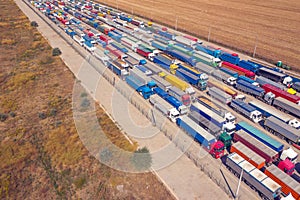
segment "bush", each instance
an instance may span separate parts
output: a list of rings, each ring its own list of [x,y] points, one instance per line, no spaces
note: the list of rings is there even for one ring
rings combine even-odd
[[[137,170],[146,170],[150,168],[152,163],[152,159],[151,155],[148,150],[147,147],[143,147],[142,149],[139,149],[135,151],[131,159],[131,161]]]
[[[81,189],[86,182],[86,178],[84,177],[80,177],[76,179],[75,178],[74,182],[73,182],[77,189]]]
[[[38,23],[35,21],[33,21],[29,24],[33,27],[38,27]]]
[[[15,117],[17,115],[12,111],[8,114],[12,117]]]
[[[0,121],[3,122],[8,118],[8,115],[4,113],[0,113]]]
[[[52,51],[52,56],[57,56],[61,55],[62,52],[61,51],[59,48],[54,48]]]
[[[42,112],[38,114],[40,119],[46,119],[47,117],[47,115],[43,112]]]
[[[84,98],[81,103],[81,107],[82,107],[86,108],[90,106],[90,101],[86,98]]]

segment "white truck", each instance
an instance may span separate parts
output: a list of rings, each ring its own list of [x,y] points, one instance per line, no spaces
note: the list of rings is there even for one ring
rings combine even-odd
[[[220,89],[215,87],[210,87],[212,88],[209,88],[208,94],[213,98],[221,102],[221,103],[228,104],[232,101],[232,96],[231,96],[225,92],[221,90]]]
[[[234,77],[220,70],[214,70],[211,75],[218,80],[222,81],[227,84],[232,86],[236,84],[237,78]]]
[[[262,121],[262,113],[259,111],[254,107],[245,102],[238,99],[233,99],[230,105],[233,109],[242,114],[253,121],[253,122],[257,123],[261,121]]]
[[[74,41],[75,41],[81,46],[85,45],[84,44],[84,42],[85,40],[81,37],[77,35],[74,35],[73,37]]]
[[[176,120],[180,115],[179,111],[177,109],[167,102],[162,98],[156,94],[150,96],[150,102],[154,107],[154,109],[157,109],[173,122],[176,122]]]

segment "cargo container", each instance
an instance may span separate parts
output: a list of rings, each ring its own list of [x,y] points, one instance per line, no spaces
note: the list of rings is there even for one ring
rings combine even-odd
[[[198,77],[191,73],[181,68],[179,69],[177,69],[175,75],[183,80],[184,80],[190,84],[196,87],[200,90],[202,90],[200,91],[206,90],[207,84],[207,82],[203,80],[202,80]]]
[[[189,46],[193,48],[195,48],[198,43],[199,42],[194,41],[184,37],[185,36],[176,36],[175,39],[175,41],[183,44],[187,46]]]
[[[164,91],[168,91],[169,88],[173,86],[169,83],[169,82],[165,80],[161,77],[157,75],[153,75],[151,78],[155,81],[158,86],[159,87],[163,89]]]
[[[208,118],[206,119],[213,121],[211,122],[218,126],[224,131],[225,131],[230,135],[234,133],[235,131],[235,125],[226,121],[225,119],[214,112],[198,102],[193,102],[195,103],[191,104],[190,110],[193,111],[197,112],[202,115],[202,116]]]
[[[147,76],[151,76],[152,75],[152,71],[149,70],[142,65],[135,65],[135,67],[141,71]]]
[[[150,62],[148,62],[145,64],[143,65],[148,69],[152,71],[152,73],[158,75],[161,71],[161,69],[157,66],[154,64]]]
[[[272,92],[275,96],[276,97],[281,97],[292,102],[296,104],[300,104],[300,97],[295,95],[292,95],[276,87],[269,84],[265,84],[261,86],[265,90],[266,94],[268,92]]]
[[[165,75],[164,73],[160,73],[160,76],[163,76],[163,78],[174,86],[183,91],[191,96],[193,96],[195,94],[195,90],[190,85],[184,81],[180,79],[175,76],[171,75]]]
[[[236,88],[239,90],[251,95],[257,97],[261,99],[263,99],[265,94],[265,90],[262,88],[254,85],[241,79],[239,79],[236,84]]]
[[[140,45],[136,47],[134,51],[140,55],[148,59],[152,60],[154,56],[154,54],[149,50],[145,48]]]
[[[230,153],[236,152],[235,153],[242,157],[254,166],[259,169],[263,168],[265,165],[265,159],[252,150],[242,143],[238,141],[239,142],[233,143],[230,149]]]
[[[163,51],[167,50],[168,45],[160,42],[158,41],[153,40],[151,43],[151,45],[155,48],[160,50]]]
[[[167,31],[159,30],[156,32],[159,36],[160,35],[171,40],[174,40],[176,36],[176,35],[169,32]]]
[[[237,124],[237,130],[241,130],[241,129],[245,131],[249,134],[251,135],[260,141],[267,145],[274,150],[278,152],[284,151],[283,150],[284,145],[276,140],[267,135],[261,131],[252,126],[246,122],[242,121]]]
[[[272,149],[268,146],[257,139],[243,130],[239,130],[237,131],[236,131],[233,137],[233,141],[236,142],[240,142],[242,143],[253,151],[259,155],[264,158],[267,165],[271,165],[271,164],[279,159],[279,153]]]
[[[116,74],[122,78],[122,79],[130,74],[128,72],[124,67],[116,65],[116,63],[110,62],[109,61],[108,68],[110,69]]]
[[[178,59],[179,60],[184,62],[192,66],[195,66],[197,62],[194,58],[177,50],[175,49],[171,49],[169,48],[164,52]]]
[[[292,88],[298,92],[300,92],[300,82],[294,82],[292,86]]]
[[[199,70],[201,72],[205,73],[209,75],[213,74],[212,73],[215,69],[215,68],[210,66],[203,63],[200,63],[200,62],[196,64],[195,69]]]
[[[238,78],[239,76],[239,74],[237,72],[227,68],[223,67],[221,67],[220,70],[232,76],[233,77]]]
[[[134,76],[130,75],[128,77],[127,75],[125,79],[127,83],[127,84],[137,91],[140,95],[144,97],[144,99],[149,99],[152,94],[153,96],[153,91],[152,91],[150,86],[146,83],[143,82],[145,81],[142,81]]]
[[[225,83],[226,84],[230,85],[232,86],[236,84],[236,81],[237,79],[229,74],[226,73],[220,70],[215,70],[212,72],[212,76],[218,80],[219,80]]]
[[[300,110],[299,105],[295,104],[292,102],[285,99],[281,97],[278,97],[273,100],[273,104],[272,105],[278,109],[283,111],[286,112],[290,113],[290,114],[295,116],[299,118],[300,118]]]
[[[290,192],[295,199],[300,199],[300,185],[298,182],[274,165],[272,165],[266,169],[264,173],[276,182],[282,187],[282,192],[286,195],[288,195]]]
[[[232,101],[232,96],[226,93],[218,88],[214,87],[210,87],[208,93],[211,97],[221,102],[221,103],[228,104]]]
[[[261,67],[257,72],[257,75],[265,77],[278,83],[281,83],[288,87],[290,87],[292,84],[293,79],[289,76],[286,74],[279,72],[273,70],[265,67]]]
[[[201,51],[215,57],[215,58],[219,58],[222,52],[220,49],[216,49],[209,46],[205,46],[198,44],[196,46],[196,50]]]
[[[239,57],[228,53],[222,53],[220,57],[221,60],[224,61],[228,62],[234,65],[237,65],[239,63],[240,59]]]
[[[232,115],[232,113],[228,111],[219,105],[212,101],[214,100],[210,99],[209,99],[203,96],[199,96],[197,99],[199,103],[205,106],[217,114],[224,118],[227,122],[232,122],[230,123],[235,124],[236,122],[236,117]]]
[[[256,78],[255,77],[255,74],[252,72],[243,68],[228,62],[223,61],[222,63],[222,67],[224,67],[232,70],[237,72],[239,75],[243,75],[252,79]]]
[[[219,58],[215,58],[214,56],[208,54],[201,51],[197,51],[193,54],[193,58],[198,61],[196,62],[201,62],[205,64],[209,65],[213,67],[220,67],[221,65],[221,60]]]
[[[188,65],[183,63],[179,63],[178,65],[179,69],[182,69],[200,78],[201,80],[206,81],[208,80],[208,78],[207,74],[204,73],[197,70],[198,69],[192,68],[192,67]]]
[[[254,107],[245,102],[238,99],[234,99],[233,101],[232,99],[230,106],[239,113],[240,113],[248,118],[253,121],[253,122],[258,123],[263,120],[262,115],[263,114]]]
[[[164,54],[159,54],[154,56],[152,61],[160,66],[165,69],[169,71],[171,71],[171,73],[175,73],[175,70],[179,67],[173,63],[176,62],[174,61],[176,60],[171,57]]]
[[[240,156],[236,153],[231,153],[226,159],[226,166],[239,178],[242,174],[243,179],[250,187],[255,189],[263,199],[278,199],[280,196],[281,190],[281,186],[274,181],[258,169],[256,168],[245,159]]]
[[[282,121],[272,116],[271,116],[267,118],[264,123],[264,128],[275,135],[279,136],[283,139],[284,139],[290,143],[293,143],[297,145],[300,145],[300,131],[290,126],[288,126]]]
[[[219,81],[215,81],[211,79],[208,82],[208,86],[210,87],[214,87],[218,88],[223,91],[230,95],[232,98],[233,99],[239,94],[228,86],[223,83],[217,82]]]
[[[269,79],[261,76],[257,76],[256,78],[256,82],[260,84],[261,86],[265,84],[269,84],[281,89],[281,90],[285,90],[286,88],[286,87]]]
[[[247,70],[251,71],[255,73],[259,70],[260,66],[259,66],[256,64],[252,63],[248,61],[242,60],[243,61],[239,61],[238,66],[239,66]]]
[[[259,83],[252,79],[242,75],[243,76],[238,76],[238,80],[242,80],[251,84],[255,86],[259,86]]]
[[[187,116],[183,116],[183,117],[177,119],[177,125],[182,129],[188,134],[193,137],[196,141],[200,143],[204,149],[208,151],[213,157],[218,158],[222,157],[224,154],[224,145],[221,141],[217,141],[217,139],[212,135],[205,130],[195,122]]]
[[[181,90],[174,86],[173,86],[169,88],[168,88],[167,92],[172,96],[173,96],[179,100],[184,104],[182,105],[189,106],[190,106],[191,102],[192,102],[191,97],[189,94],[187,94]]]

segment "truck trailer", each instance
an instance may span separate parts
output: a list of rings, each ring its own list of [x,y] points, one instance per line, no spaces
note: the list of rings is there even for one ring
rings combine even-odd
[[[239,113],[240,113],[253,121],[253,122],[258,123],[261,121],[262,121],[262,113],[259,111],[254,107],[245,102],[238,99],[234,99],[233,101],[232,99],[230,106]]]
[[[260,84],[261,86],[265,84],[269,84],[281,89],[281,90],[285,90],[286,88],[285,86],[279,83],[273,81],[265,77],[261,76],[257,76],[256,78],[256,82]]]
[[[295,116],[299,118],[300,118],[300,110],[299,105],[295,104],[292,102],[285,99],[281,97],[278,97],[274,99],[272,105],[278,109],[283,111],[286,112],[290,113],[290,114]]]
[[[192,97],[188,94],[187,94],[181,90],[174,86],[171,86],[167,91],[170,95],[176,98],[182,102],[184,106],[190,106],[192,101],[191,98]]]
[[[288,87],[290,87],[292,84],[293,79],[289,76],[286,74],[279,72],[276,71],[265,67],[261,67],[257,72],[257,75],[265,77],[269,79],[278,83],[281,83]]]
[[[220,70],[214,70],[211,75],[218,80],[223,81],[224,83],[232,86],[236,84],[236,81],[237,79],[229,74],[226,73]]]
[[[230,104],[232,100],[232,96],[223,91],[218,88],[214,87],[210,87],[208,93],[211,97],[221,102],[222,103],[226,104]]]

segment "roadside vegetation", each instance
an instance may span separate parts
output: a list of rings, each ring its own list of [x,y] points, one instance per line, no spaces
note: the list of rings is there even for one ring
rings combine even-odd
[[[53,55],[54,51],[37,30],[38,24],[29,21],[12,0],[0,0],[0,58],[1,62],[0,73],[0,184],[0,199],[7,199],[174,199],[152,173],[136,174],[128,174],[114,170],[102,164],[89,154],[81,142],[75,128],[72,112],[72,88],[75,80],[73,75],[62,62],[59,56]],[[115,145],[132,152],[137,151],[137,144],[130,144],[120,132],[116,126],[99,106],[97,106],[97,117],[105,132]]]

